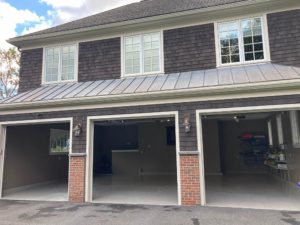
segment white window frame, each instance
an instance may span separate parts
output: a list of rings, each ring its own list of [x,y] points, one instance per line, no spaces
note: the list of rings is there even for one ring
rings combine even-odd
[[[270,56],[269,36],[268,31],[267,17],[265,13],[264,15],[259,14],[261,15],[256,15],[244,17],[237,17],[226,20],[222,20],[214,22],[215,39],[216,57],[217,67],[225,67],[238,65],[264,63],[269,62],[271,61]],[[244,43],[242,34],[241,30],[243,29],[240,27],[238,32],[239,38],[240,62],[222,64],[221,53],[221,49],[220,45],[219,34],[218,25],[223,23],[234,22],[238,22],[241,26],[241,21],[245,19],[250,19],[252,18],[261,18],[262,24],[262,31],[264,59],[261,60],[245,61],[244,47]]]
[[[283,145],[284,143],[283,129],[282,122],[282,114],[277,114],[276,117],[277,132],[278,136],[278,143],[279,145]]]
[[[274,145],[273,140],[273,134],[272,125],[272,121],[270,120],[267,121],[268,130],[268,134],[269,146],[273,146]]]
[[[43,47],[43,59],[42,80],[42,84],[53,84],[62,83],[77,82],[78,80],[78,61],[79,47],[79,43],[63,43],[65,44],[55,45],[51,45]],[[62,80],[61,77],[62,73],[61,62],[62,48],[66,46],[75,46],[75,62],[74,75],[74,79],[68,80]],[[56,81],[46,81],[46,50],[50,48],[60,48],[59,61],[58,80]]]
[[[142,33],[135,33],[127,35],[122,35],[121,38],[121,77],[128,77],[137,76],[148,75],[163,74],[164,72],[164,46],[163,31],[161,30],[157,31],[156,29],[155,31],[151,31]],[[125,72],[125,38],[129,37],[140,36],[142,41],[143,36],[148,34],[152,34],[154,33],[159,33],[160,35],[160,51],[159,59],[160,67],[160,71],[154,72],[144,72],[144,59],[143,42],[141,42],[140,62],[140,71],[139,73],[127,74]]]
[[[300,148],[300,137],[299,124],[298,115],[298,111],[294,110],[289,112],[290,117],[291,131],[292,141],[294,149],[295,148]]]

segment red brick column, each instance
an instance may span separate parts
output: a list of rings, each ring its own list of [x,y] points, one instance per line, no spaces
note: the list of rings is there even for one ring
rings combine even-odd
[[[86,155],[84,154],[72,154],[70,155],[69,168],[69,201],[74,202],[78,202],[78,203],[86,201],[85,200],[85,175]]]
[[[181,204],[184,205],[197,205],[201,204],[200,197],[200,179],[199,160],[199,156],[197,152],[181,152],[180,155],[180,167],[181,189]]]

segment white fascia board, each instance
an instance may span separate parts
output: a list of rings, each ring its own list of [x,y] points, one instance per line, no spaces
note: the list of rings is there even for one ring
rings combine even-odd
[[[21,47],[22,42],[32,40],[42,39],[47,38],[68,35],[73,35],[79,33],[81,33],[110,28],[122,27],[127,25],[138,24],[149,22],[161,21],[167,19],[175,18],[197,14],[203,13],[207,13],[215,11],[217,13],[225,9],[230,9],[262,3],[271,2],[276,2],[280,0],[247,0],[247,1],[232,3],[224,5],[198,9],[193,10],[189,10],[161,15],[148,17],[119,22],[95,26],[80,28],[72,30],[37,35],[12,38],[6,41],[16,46]]]
[[[86,97],[67,99],[63,99],[33,102],[26,102],[14,103],[0,104],[0,113],[11,110],[17,110],[42,108],[61,107],[62,111],[65,107],[74,105],[79,106],[90,104],[108,104],[140,101],[163,100],[172,99],[191,98],[196,97],[200,99],[210,96],[216,100],[220,100],[224,99],[223,96],[229,95],[233,95],[239,98],[242,94],[249,93],[254,95],[256,93],[255,97],[259,97],[260,93],[269,92],[273,93],[276,92],[279,96],[281,91],[290,90],[299,90],[300,84],[300,80],[298,79],[294,80],[282,81],[264,82],[255,84],[251,83],[239,85],[216,86],[188,89],[166,91],[162,91],[142,93],[113,95],[104,96]],[[262,94],[261,96],[266,96]]]

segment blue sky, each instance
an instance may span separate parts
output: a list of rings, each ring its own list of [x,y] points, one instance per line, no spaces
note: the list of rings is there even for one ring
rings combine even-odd
[[[138,2],[140,0],[0,0],[0,28],[5,27],[5,29],[1,29],[0,36],[0,48],[7,48],[12,47],[4,41],[12,37],[33,32],[44,29],[90,15],[111,9],[116,7],[134,2]]]
[[[22,9],[24,10],[29,9],[29,10],[37,13],[38,15],[46,17],[46,19],[50,19],[46,12],[49,10],[53,10],[53,7],[44,3],[41,3],[37,0],[7,0],[6,2],[18,9]],[[26,26],[28,28],[34,26],[35,23],[26,23],[24,24],[17,24],[17,26],[16,31],[18,35],[20,35]]]

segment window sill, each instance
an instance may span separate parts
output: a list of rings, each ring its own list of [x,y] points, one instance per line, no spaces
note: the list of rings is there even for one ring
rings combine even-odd
[[[259,60],[259,61],[243,62],[237,63],[225,64],[217,65],[217,68],[235,67],[244,66],[250,65],[263,64],[269,63],[272,61],[270,60]]]
[[[44,82],[41,84],[42,86],[53,85],[63,84],[70,83],[75,83],[79,81],[76,80],[70,80],[66,81],[62,81],[48,82]]]
[[[132,77],[147,76],[162,75],[166,74],[165,73],[161,71],[157,71],[159,72],[144,73],[134,74],[129,74],[127,75],[123,74],[122,73],[121,78],[128,78]]]

